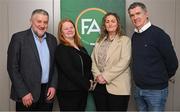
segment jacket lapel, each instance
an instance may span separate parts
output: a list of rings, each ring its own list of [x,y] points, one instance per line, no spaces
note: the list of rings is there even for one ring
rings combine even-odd
[[[96,43],[95,47],[94,51],[95,50],[94,52],[95,56],[95,60],[98,64],[98,54],[97,56],[99,49],[100,43]]]
[[[100,46],[106,38],[107,37],[103,38],[103,40],[99,43],[100,42],[96,42],[95,49],[94,53],[95,51],[95,59],[97,60],[95,60],[98,64],[98,53],[100,49],[99,48]]]
[[[28,36],[29,42],[31,46],[32,50],[33,51],[38,63],[39,63],[41,67],[40,60],[37,48],[35,42],[31,29],[28,31]]]
[[[46,41],[48,46],[50,58],[50,66],[52,64],[53,60],[52,61],[53,50],[53,46],[52,46],[50,38],[48,34],[47,35]]]
[[[120,41],[120,39],[118,35],[117,34],[113,41],[109,47],[107,51],[107,55],[106,60],[107,62],[108,60],[111,56],[113,53],[114,52],[116,52],[118,45],[118,44]],[[97,50],[101,50],[99,48],[101,44],[105,41],[106,37],[104,38],[103,39],[100,43],[96,43],[95,48],[96,46],[95,53],[95,59],[97,60],[95,60],[98,64],[98,53],[99,51]]]

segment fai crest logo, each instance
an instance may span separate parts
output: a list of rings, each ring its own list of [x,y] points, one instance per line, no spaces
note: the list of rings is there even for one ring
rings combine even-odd
[[[101,23],[103,17],[106,13],[107,12],[99,8],[89,8],[84,10],[78,15],[78,16],[76,20],[76,23],[75,23],[77,31],[78,36],[80,37],[83,43],[90,45],[94,45],[94,44],[96,40],[99,36]]]

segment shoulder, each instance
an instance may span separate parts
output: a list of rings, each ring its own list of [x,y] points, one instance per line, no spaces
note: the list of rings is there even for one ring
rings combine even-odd
[[[46,32],[46,34],[48,37],[55,38],[55,36],[53,34]]]
[[[166,34],[164,30],[161,28],[157,26],[153,25],[152,24],[150,28],[152,28],[150,29],[158,33],[165,33]]]
[[[66,52],[69,52],[70,48],[70,47],[60,43],[57,47],[57,50],[61,52],[61,53],[64,52],[62,53]]]
[[[163,30],[161,28],[155,25],[151,25],[150,28],[152,28],[156,30]]]
[[[66,48],[66,46],[60,43],[57,47],[57,49],[62,49]]]
[[[20,31],[13,34],[12,35],[11,41],[14,42],[18,42],[22,41],[26,38],[31,34],[32,34],[31,30],[29,28],[28,30]]]
[[[153,35],[154,39],[163,40],[161,39],[165,40],[163,39],[168,40],[170,39],[170,36],[162,29],[161,28],[154,25],[153,24],[151,30],[152,28],[153,32],[152,34],[154,34],[154,37]]]
[[[86,48],[84,47],[80,47],[80,51],[81,50],[85,52],[87,52]]]
[[[132,40],[128,37],[129,36],[124,35],[122,36],[121,36],[118,38],[122,41],[123,41],[127,42]]]
[[[13,34],[12,37],[20,38],[25,36],[30,33],[31,33],[31,30],[29,28],[28,30],[20,31]]]
[[[52,40],[57,41],[56,37],[50,33],[46,32],[47,37]]]
[[[62,56],[64,56],[64,54],[67,54],[69,50],[66,48],[68,47],[62,44],[59,44],[56,48],[55,55]]]

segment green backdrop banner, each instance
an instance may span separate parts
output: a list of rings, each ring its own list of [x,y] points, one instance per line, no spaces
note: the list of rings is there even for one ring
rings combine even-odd
[[[89,54],[91,54],[94,44],[98,37],[99,37],[100,29],[102,18],[107,12],[111,12],[116,13],[119,15],[123,29],[125,29],[125,0],[60,0],[61,3],[60,4],[61,10],[60,8],[61,14],[61,19],[69,18],[70,19],[75,23],[77,29],[77,33],[80,37],[83,44],[88,51]],[[90,94],[88,99],[87,110],[91,110],[91,111],[95,110],[92,96]]]
[[[76,24],[76,26],[78,30],[78,35],[80,36],[83,43],[90,54],[92,50],[92,46],[94,45],[94,43],[99,36],[101,22],[103,15],[107,12],[113,12],[118,14],[121,20],[123,29],[125,29],[125,0],[60,0],[61,2],[61,19],[68,18],[72,19]]]

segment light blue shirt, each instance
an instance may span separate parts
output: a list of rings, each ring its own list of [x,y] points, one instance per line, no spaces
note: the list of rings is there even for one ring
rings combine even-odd
[[[46,39],[47,38],[45,33],[44,37],[43,35],[41,42],[39,41],[38,36],[34,33],[32,29],[31,28],[34,38],[35,42],[38,52],[39,56],[42,69],[42,72],[41,83],[48,83],[49,77],[50,62],[50,57],[49,50]]]

